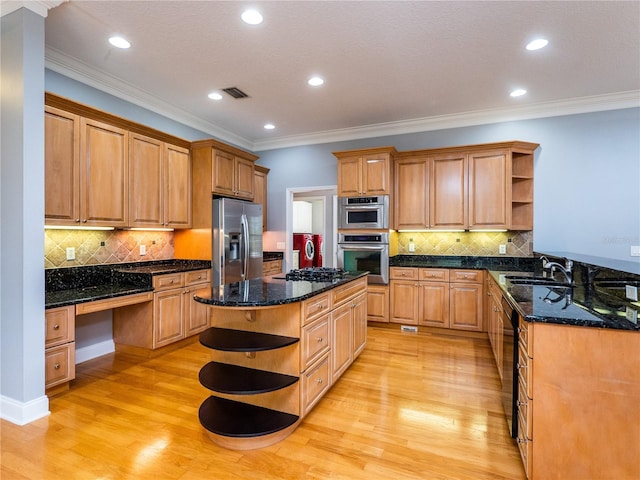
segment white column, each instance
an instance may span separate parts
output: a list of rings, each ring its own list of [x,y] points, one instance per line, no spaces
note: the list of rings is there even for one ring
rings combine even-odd
[[[0,266],[0,417],[18,424],[25,424],[48,414],[49,403],[44,391],[44,144],[44,16],[25,8],[21,8],[2,16],[0,30],[1,37],[0,64]]]

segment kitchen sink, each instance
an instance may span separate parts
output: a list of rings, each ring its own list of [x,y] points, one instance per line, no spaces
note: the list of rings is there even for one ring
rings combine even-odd
[[[507,275],[505,278],[513,285],[534,285],[558,287],[572,287],[573,284],[557,280],[552,278],[540,277],[518,276],[511,276]]]

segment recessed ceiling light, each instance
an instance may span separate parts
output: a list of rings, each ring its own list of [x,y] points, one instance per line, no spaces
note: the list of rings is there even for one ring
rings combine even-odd
[[[325,82],[324,81],[321,77],[315,76],[313,77],[312,77],[308,80],[308,84],[312,86],[319,86],[323,84]]]
[[[548,40],[541,38],[540,39],[536,39],[532,41],[526,45],[526,49],[531,51],[536,50],[543,48],[548,45]]]
[[[256,25],[262,23],[263,17],[258,11],[251,9],[244,11],[241,16],[242,20],[246,23],[252,25]]]
[[[275,129],[275,125],[271,124],[272,123],[268,123],[264,125],[264,129],[270,130]]]
[[[517,97],[525,95],[528,92],[524,89],[514,89],[510,94],[511,97]]]
[[[216,92],[213,92],[208,94],[208,98],[212,99],[213,100],[220,100],[223,98],[221,94]]]
[[[109,38],[109,43],[117,48],[126,49],[130,48],[131,44],[127,40],[122,37],[118,36],[113,36]]]

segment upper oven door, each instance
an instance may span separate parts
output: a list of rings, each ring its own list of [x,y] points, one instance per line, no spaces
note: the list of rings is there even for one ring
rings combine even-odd
[[[342,268],[348,271],[369,271],[368,282],[378,284],[388,284],[389,268],[389,259],[388,244],[346,244],[338,243],[338,267]]]

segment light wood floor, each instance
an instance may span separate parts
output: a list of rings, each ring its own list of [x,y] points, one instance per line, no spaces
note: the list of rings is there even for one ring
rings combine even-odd
[[[251,451],[227,451],[210,442],[196,415],[200,404],[209,394],[197,381],[199,368],[208,361],[208,350],[196,343],[151,360],[114,353],[79,365],[71,390],[50,400],[51,415],[23,427],[1,421],[1,479],[156,479],[289,479],[459,479],[525,479],[517,448],[509,438],[500,400],[500,384],[487,340],[450,336],[437,333],[405,333],[385,328],[369,327],[368,345],[360,357],[326,395],[289,438],[270,447]]]

